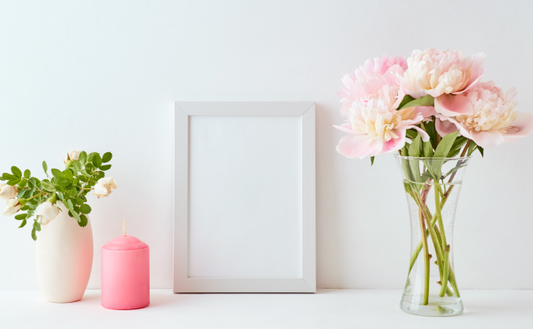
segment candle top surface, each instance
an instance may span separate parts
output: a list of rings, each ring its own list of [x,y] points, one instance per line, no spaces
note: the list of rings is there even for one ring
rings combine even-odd
[[[104,245],[101,249],[112,250],[136,250],[148,248],[148,245],[137,238],[132,236],[124,235],[126,236],[120,236],[115,238]]]

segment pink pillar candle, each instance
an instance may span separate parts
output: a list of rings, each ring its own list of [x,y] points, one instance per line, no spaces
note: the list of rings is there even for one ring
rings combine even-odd
[[[109,309],[122,310],[127,310],[143,308],[148,306],[150,302],[149,261],[149,246],[135,237],[123,235],[116,238],[104,245],[101,250],[101,285],[102,293],[101,300],[102,306]]]

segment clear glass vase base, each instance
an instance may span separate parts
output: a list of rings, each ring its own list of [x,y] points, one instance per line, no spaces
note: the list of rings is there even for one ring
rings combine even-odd
[[[411,314],[430,317],[434,317],[453,316],[461,314],[463,311],[463,303],[459,300],[458,302],[451,304],[449,303],[429,302],[428,305],[422,305],[419,303],[410,303],[404,300],[402,300],[400,304],[401,309],[405,312]]]

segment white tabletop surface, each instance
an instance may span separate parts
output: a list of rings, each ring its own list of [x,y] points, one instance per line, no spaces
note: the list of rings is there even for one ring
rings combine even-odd
[[[398,305],[401,294],[400,290],[353,290],[347,289],[327,290],[323,289],[313,294],[174,294],[169,290],[151,290],[151,306],[144,309],[129,311],[112,311],[100,306],[100,290],[88,290],[81,301],[67,304],[56,304],[45,302],[39,291],[0,291],[0,329],[40,328],[74,328],[173,328],[254,329],[271,328],[275,329],[322,328],[332,329],[353,328],[416,328],[439,329],[513,328],[522,329],[533,328],[533,290],[499,291],[462,291],[466,312],[459,316],[444,318],[432,318],[409,315],[401,311]]]

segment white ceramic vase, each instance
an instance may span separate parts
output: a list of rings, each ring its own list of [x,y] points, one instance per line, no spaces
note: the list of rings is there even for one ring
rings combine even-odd
[[[41,231],[37,233],[36,250],[36,265],[39,284],[45,299],[50,302],[59,303],[65,303],[78,301],[82,298],[87,286],[91,273],[93,258],[93,239],[90,219],[86,227],[80,227],[76,219],[69,216],[68,211],[62,203],[56,203],[62,210],[58,216],[46,225],[42,225]]]

